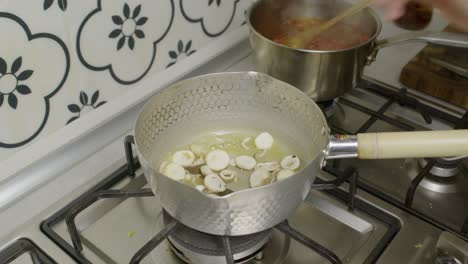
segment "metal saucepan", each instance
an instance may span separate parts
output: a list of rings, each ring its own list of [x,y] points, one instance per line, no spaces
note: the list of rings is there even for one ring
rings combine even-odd
[[[327,101],[340,96],[357,85],[361,77],[364,66],[374,61],[378,51],[382,48],[394,45],[415,42],[433,43],[441,45],[468,48],[468,35],[445,32],[416,32],[403,34],[392,38],[377,41],[377,37],[380,33],[382,24],[378,16],[371,8],[367,8],[346,23],[356,25],[361,31],[371,36],[369,40],[357,46],[341,50],[328,51],[297,49],[279,44],[271,40],[279,34],[279,30],[285,18],[300,18],[309,17],[323,19],[328,19],[336,14],[343,7],[338,4],[346,5],[342,1],[324,0],[307,1],[303,0],[260,0],[252,5],[247,14],[247,19],[250,29],[250,42],[255,54],[255,59],[257,70],[288,83],[302,90],[316,102]],[[335,36],[339,38],[345,38],[348,36]]]
[[[217,235],[242,235],[255,233],[270,228],[288,218],[306,197],[324,159],[348,157],[369,158],[434,157],[457,156],[468,153],[468,130],[425,132],[358,134],[357,138],[350,136],[330,137],[326,120],[317,104],[297,88],[262,73],[250,72],[205,75],[185,80],[172,85],[152,97],[144,106],[135,123],[134,130],[136,149],[143,170],[152,190],[170,215],[185,225],[200,231]],[[276,138],[281,138],[295,154],[302,158],[303,169],[295,175],[283,181],[257,188],[242,190],[218,197],[213,197],[163,175],[158,170],[160,163],[178,146],[189,144],[187,140],[203,133],[224,130],[237,130],[241,128],[270,132]]]

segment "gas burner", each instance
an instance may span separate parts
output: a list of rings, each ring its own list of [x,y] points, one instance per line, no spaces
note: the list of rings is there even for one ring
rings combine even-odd
[[[317,102],[318,105],[327,118],[328,118],[332,117],[335,113],[335,109],[336,103],[335,105],[335,100],[329,100],[327,101]]]
[[[168,238],[169,245],[173,252],[182,260],[187,263],[196,264],[215,264],[226,263],[226,258],[222,243],[222,237],[200,232],[181,224]],[[249,235],[230,237],[230,243],[235,263],[245,263],[253,259],[260,260],[263,256],[263,249],[270,239],[271,232],[269,230],[258,233]],[[167,212],[163,211],[164,225],[173,221],[173,219]]]
[[[459,166],[461,162],[461,160],[457,159],[453,160],[449,159],[437,158],[438,159],[433,159],[434,163],[434,166],[432,167],[430,171],[431,175],[439,177],[453,177],[457,175],[460,171]],[[418,161],[421,167],[422,168],[428,164],[428,160],[426,159],[418,159]]]
[[[432,191],[440,193],[455,193],[459,191],[461,178],[460,172],[461,160],[437,158],[435,159],[409,159],[405,161],[405,165],[408,171],[408,176],[412,180],[417,177],[429,162],[434,163],[430,169],[428,174],[424,177],[419,186]]]

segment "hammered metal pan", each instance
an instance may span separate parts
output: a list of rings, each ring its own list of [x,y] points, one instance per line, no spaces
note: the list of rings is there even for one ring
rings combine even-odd
[[[185,225],[208,234],[234,236],[256,233],[272,227],[288,218],[306,197],[324,159],[331,158],[358,157],[363,158],[385,158],[435,156],[454,156],[468,153],[468,134],[466,130],[441,132],[426,132],[361,134],[356,137],[350,136],[330,137],[327,123],[319,107],[305,94],[295,87],[264,74],[252,72],[210,74],[196,77],[173,84],[152,97],[144,106],[135,123],[134,131],[137,154],[143,170],[152,190],[170,215]],[[279,137],[286,141],[295,154],[301,157],[304,165],[302,170],[291,178],[262,187],[242,190],[219,197],[210,196],[184,184],[175,181],[159,173],[159,164],[166,158],[166,154],[192,137],[203,132],[235,129],[246,128],[259,131],[268,131],[275,137]]]

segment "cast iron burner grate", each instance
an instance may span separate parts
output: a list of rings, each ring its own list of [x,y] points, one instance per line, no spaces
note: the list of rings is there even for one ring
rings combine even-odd
[[[336,109],[335,108],[336,105],[335,100],[330,100],[326,101],[320,102],[317,103],[320,108],[324,114],[327,118],[331,118],[335,113]]]
[[[222,244],[223,238],[198,231],[186,226],[180,223],[179,226],[168,238],[168,242],[175,253],[186,262],[190,261],[190,257],[185,256],[184,251],[188,250],[189,253],[197,255],[198,260],[203,256],[218,257],[217,261],[225,255],[225,250]],[[238,262],[242,263],[244,262],[260,256],[264,247],[270,238],[271,234],[270,229],[253,234],[240,236],[230,237],[230,247],[236,263]],[[174,221],[174,218],[170,216],[167,212],[163,210],[163,219],[165,226]]]
[[[345,98],[339,98],[340,103],[357,110],[370,116],[361,126],[357,131],[347,131],[339,127],[330,126],[333,133],[348,134],[355,134],[367,132],[370,127],[378,121],[382,121],[404,130],[409,131],[415,130],[414,126],[402,120],[387,116],[385,113],[394,103],[399,104],[410,108],[417,112],[419,112],[427,124],[432,123],[432,119],[435,118],[451,123],[454,129],[468,129],[468,111],[460,118],[431,106],[421,103],[420,101],[408,94],[407,89],[403,88],[396,91],[391,89],[367,80],[362,80],[357,89],[362,89],[386,98],[387,102],[381,106],[378,110],[373,110]],[[387,202],[441,229],[455,234],[468,241],[468,218],[465,220],[463,225],[458,229],[453,228],[429,215],[424,213],[413,207],[413,201],[416,190],[424,179],[430,176],[430,171],[437,165],[437,161],[433,159],[429,159],[416,176],[412,180],[408,187],[404,201],[399,201],[383,191],[364,181],[358,182],[358,187]],[[340,161],[336,159],[331,166],[337,168]]]
[[[463,191],[462,185],[463,183],[463,177],[467,174],[461,159],[440,159],[442,158],[432,159],[425,158],[423,159],[405,159],[405,167],[408,172],[408,177],[412,180],[416,178],[429,162],[433,162],[433,165],[429,171],[429,174],[425,176],[418,186],[437,193],[457,193]]]
[[[26,238],[21,238],[16,240],[11,244],[5,248],[0,251],[0,263],[5,264],[11,263],[26,253],[30,256],[32,263],[37,264],[55,264],[57,263],[53,260],[45,253],[35,244],[30,240]]]
[[[92,264],[92,262],[83,255],[83,245],[75,221],[76,217],[87,208],[99,200],[104,199],[128,199],[138,197],[149,197],[154,195],[149,188],[132,191],[109,189],[125,178],[133,178],[139,165],[133,158],[132,148],[133,136],[128,136],[125,140],[125,146],[127,161],[127,165],[123,167],[69,204],[45,220],[41,225],[41,230],[60,247],[79,263]],[[328,170],[338,178],[332,181],[324,181],[318,178],[311,189],[324,191],[343,202],[348,204],[349,210],[357,209],[379,220],[388,227],[386,232],[363,263],[375,263],[399,231],[401,227],[400,222],[396,218],[355,196],[358,176],[354,168],[350,168],[345,171]],[[330,263],[335,264],[343,263],[335,253],[294,229],[285,221],[273,227],[318,254]],[[165,223],[165,227],[141,248],[131,259],[130,263],[134,264],[139,263],[161,243],[183,225],[173,219]],[[231,237],[219,236],[227,264],[238,263],[234,261]],[[53,229],[53,225],[65,220],[72,243],[70,244]],[[347,181],[350,182],[349,192],[337,188]]]

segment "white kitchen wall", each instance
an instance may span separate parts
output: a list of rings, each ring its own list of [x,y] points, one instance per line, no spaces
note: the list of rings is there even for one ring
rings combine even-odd
[[[80,117],[93,110],[104,105],[118,95],[132,89],[142,79],[171,67],[177,67],[178,62],[203,48],[205,44],[231,30],[245,24],[245,12],[252,0],[1,0],[0,6],[0,160],[57,130],[72,122],[80,122]]]

